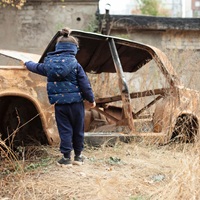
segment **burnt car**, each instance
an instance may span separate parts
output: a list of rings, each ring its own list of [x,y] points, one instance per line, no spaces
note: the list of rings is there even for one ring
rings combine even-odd
[[[169,141],[176,140],[187,142],[193,142],[198,138],[199,132],[199,92],[184,87],[181,83],[170,62],[165,54],[160,50],[155,47],[134,41],[116,37],[76,30],[72,30],[71,34],[79,39],[80,43],[80,49],[77,55],[78,61],[88,75],[96,97],[97,107],[91,110],[85,109],[85,133],[86,139],[93,138],[107,138],[146,138],[160,144],[168,143]],[[12,142],[13,141],[18,145],[22,143],[25,144],[31,141],[35,141],[45,144],[55,144],[59,143],[59,139],[57,129],[55,123],[53,106],[48,103],[46,92],[46,79],[30,72],[21,66],[0,67],[0,113],[1,123],[0,130],[2,139]],[[52,39],[44,52],[42,56],[13,51],[0,50],[0,54],[14,59],[21,60],[28,57],[34,61],[43,62],[47,53],[54,50],[57,38],[61,35],[59,30]]]

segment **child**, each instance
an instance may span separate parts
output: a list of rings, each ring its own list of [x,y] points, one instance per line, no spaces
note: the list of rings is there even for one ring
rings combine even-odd
[[[83,158],[80,153],[83,151],[84,137],[84,105],[83,101],[84,99],[88,101],[91,108],[95,107],[96,105],[93,92],[91,86],[87,77],[83,69],[75,57],[77,53],[78,45],[78,39],[70,35],[69,29],[63,29],[61,32],[61,36],[57,39],[57,43],[54,52],[49,52],[45,58],[43,63],[35,63],[31,61],[25,62],[27,69],[33,72],[47,77],[47,90],[48,96],[50,103],[55,105],[55,116],[59,134],[60,138],[60,150],[63,155],[63,157],[56,163],[60,166],[72,166],[71,155],[71,151],[74,150],[74,160],[73,164],[79,165],[83,164]]]

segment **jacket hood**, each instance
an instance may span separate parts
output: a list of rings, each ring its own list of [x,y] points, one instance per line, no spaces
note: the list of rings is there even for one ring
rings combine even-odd
[[[74,55],[74,57],[77,53],[78,49],[76,44],[68,42],[60,42],[58,43],[57,43],[55,47],[55,51],[53,52],[49,52],[48,55],[51,55],[59,53],[66,53],[70,55]]]

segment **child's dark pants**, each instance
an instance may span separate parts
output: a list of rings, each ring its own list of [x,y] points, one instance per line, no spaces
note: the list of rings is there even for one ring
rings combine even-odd
[[[83,149],[84,141],[84,106],[83,102],[79,102],[81,103],[63,104],[56,104],[55,107],[55,116],[59,133],[60,137],[60,150],[63,155],[64,153],[64,157],[69,158],[70,158],[70,154],[73,149],[76,156],[80,155]]]

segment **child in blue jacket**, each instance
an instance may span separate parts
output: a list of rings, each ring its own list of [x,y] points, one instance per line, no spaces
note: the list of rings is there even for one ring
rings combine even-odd
[[[54,52],[49,52],[45,58],[43,63],[35,63],[31,61],[25,62],[25,65],[30,71],[47,77],[47,90],[49,101],[50,103],[55,105],[55,116],[59,134],[60,138],[60,150],[63,156],[57,163],[58,165],[63,166],[72,166],[71,151],[74,150],[74,159],[73,164],[79,165],[83,164],[83,159],[80,153],[83,151],[84,139],[84,105],[83,100],[87,100],[91,108],[96,106],[93,92],[91,86],[87,77],[82,67],[77,61],[76,57],[78,46],[78,39],[70,35],[70,31],[67,29],[63,29],[61,32],[61,36],[57,39],[57,43]]]

